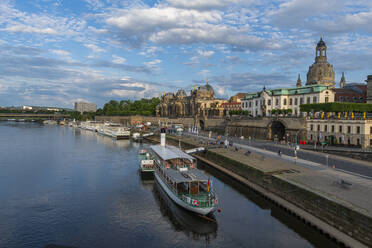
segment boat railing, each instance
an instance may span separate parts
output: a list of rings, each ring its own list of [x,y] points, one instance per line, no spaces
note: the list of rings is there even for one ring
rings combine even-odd
[[[212,207],[216,205],[215,199],[216,201],[215,195],[212,193],[210,193],[209,197],[208,194],[200,194],[196,195],[192,194],[182,194],[177,196],[186,203],[190,205],[190,206],[202,208],[208,207]]]

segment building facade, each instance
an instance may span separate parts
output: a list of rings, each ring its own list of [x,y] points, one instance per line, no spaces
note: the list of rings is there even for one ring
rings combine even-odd
[[[307,140],[313,143],[318,142],[325,142],[332,145],[338,144],[343,145],[351,145],[358,146],[364,148],[372,147],[372,119],[322,119],[310,118],[306,120]]]
[[[293,88],[284,88],[272,90],[267,90],[264,88],[261,92],[251,93],[246,94],[246,97],[242,101],[242,110],[246,110],[250,112],[253,117],[262,116],[271,116],[271,112],[275,109],[286,110],[290,109],[291,115],[296,116],[300,116],[300,105],[303,104],[319,103],[334,102],[334,91],[329,86],[317,85],[310,85],[308,86],[304,86]]]
[[[206,85],[201,86],[190,91],[190,95],[187,95],[185,91],[181,89],[176,92],[176,94],[172,93],[167,93],[162,96],[159,104],[156,109],[157,116],[166,117],[223,117],[223,108],[222,104],[228,101],[221,99],[216,99],[214,91],[211,85],[210,86],[207,81]]]
[[[242,107],[241,102],[224,102],[226,103],[222,103],[222,106],[224,110],[224,115],[229,115],[230,113],[230,111],[238,111],[242,110],[241,105]]]
[[[97,110],[97,105],[93,103],[83,102],[75,102],[74,105],[74,110],[80,112],[80,113],[89,112],[96,112]]]

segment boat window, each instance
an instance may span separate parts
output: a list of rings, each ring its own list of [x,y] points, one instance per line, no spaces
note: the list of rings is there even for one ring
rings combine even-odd
[[[206,194],[208,191],[208,183],[206,182],[199,182],[199,194]]]
[[[190,185],[190,194],[198,194],[199,192],[199,188],[198,186],[199,182],[195,181],[197,182],[191,182]]]

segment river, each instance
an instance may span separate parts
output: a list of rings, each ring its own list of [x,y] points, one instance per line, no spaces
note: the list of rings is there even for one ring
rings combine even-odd
[[[216,223],[206,221],[187,212],[175,205],[155,182],[152,177],[143,177],[138,171],[138,150],[149,145],[134,143],[128,140],[116,141],[89,131],[58,126],[45,126],[35,123],[0,122],[0,247],[14,248],[31,247],[75,247],[79,248],[98,247],[290,247],[336,247],[336,245],[319,233],[243,186],[206,165],[199,163],[199,168],[211,176],[214,189],[218,195],[222,212],[215,214]]]

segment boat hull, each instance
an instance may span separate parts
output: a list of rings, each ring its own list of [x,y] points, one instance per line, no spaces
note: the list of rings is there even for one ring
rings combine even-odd
[[[173,201],[178,205],[185,209],[198,214],[205,215],[210,214],[208,213],[214,212],[216,207],[202,208],[193,207],[187,204],[180,199],[176,196],[174,194],[161,179],[157,174],[155,171],[155,178],[156,180],[162,188]]]

